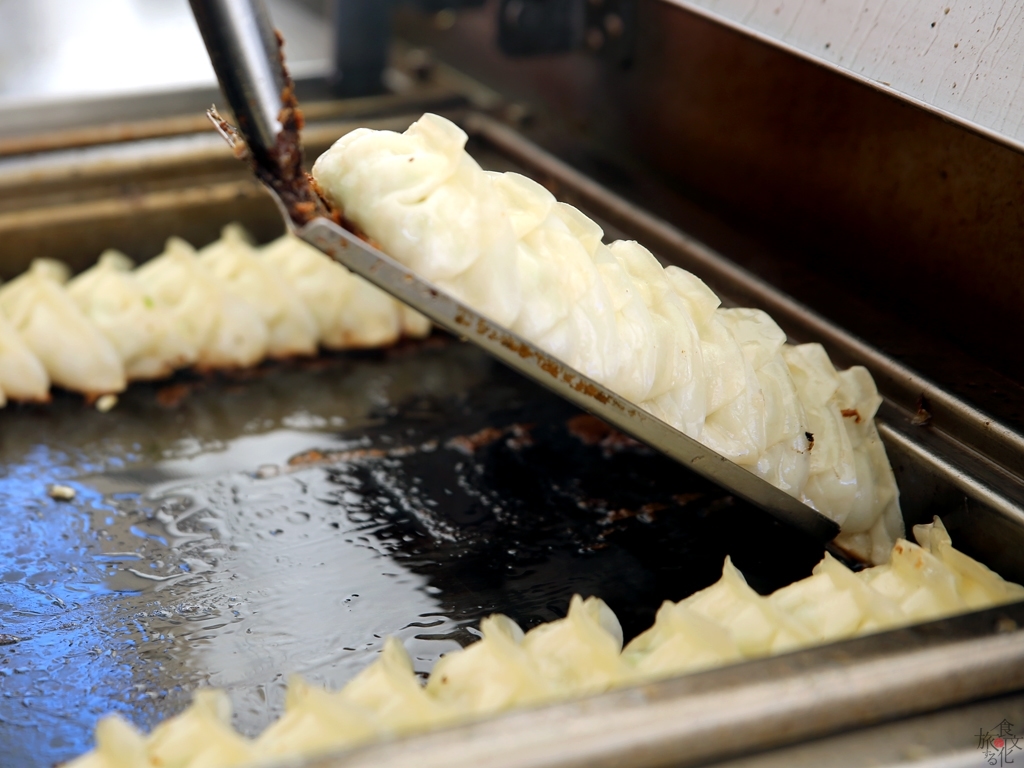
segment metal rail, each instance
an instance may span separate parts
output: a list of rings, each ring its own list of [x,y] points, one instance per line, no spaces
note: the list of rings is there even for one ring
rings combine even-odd
[[[605,694],[597,697],[522,712],[310,762],[307,768],[405,768],[474,768],[482,764],[499,768],[574,768],[586,766],[689,766],[762,750],[1024,688],[1024,606],[1024,602],[1005,607]]]

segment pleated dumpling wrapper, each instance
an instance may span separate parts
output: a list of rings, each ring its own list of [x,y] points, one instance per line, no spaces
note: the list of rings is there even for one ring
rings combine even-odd
[[[768,598],[774,607],[808,629],[816,643],[822,643],[901,625],[907,623],[906,616],[895,602],[871,589],[860,580],[844,565],[827,553],[811,576],[774,592]]]
[[[515,270],[519,280],[521,308],[510,327],[565,363],[598,381],[613,386],[622,370],[614,305],[608,287],[593,257],[603,235],[601,228],[570,206],[557,202],[552,194],[535,182],[514,173],[485,173],[483,178],[500,197],[510,224],[515,257]],[[477,310],[490,315],[484,296],[471,296],[466,299]]]
[[[463,150],[468,137],[457,125],[437,115],[426,114],[402,134],[360,128],[342,137],[316,161],[311,172],[327,199],[393,258],[502,325],[510,326],[520,313],[522,298],[521,280],[516,265],[516,240],[503,200],[477,163]]]
[[[721,579],[713,585],[694,594],[682,601],[686,607],[729,631],[741,653],[746,657],[751,658],[783,652],[810,644],[813,640],[810,632],[779,611],[765,598],[757,594],[746,582],[743,576],[727,556]]]
[[[852,447],[836,397],[840,384],[840,379],[825,350],[819,343],[784,347],[782,352],[805,410],[808,431],[811,436],[809,477],[801,499],[843,526],[853,506],[858,490],[856,463]]]
[[[299,295],[279,271],[269,261],[260,258],[247,232],[236,222],[224,227],[221,238],[199,251],[199,262],[233,294],[243,300],[260,314],[268,330],[267,354],[275,359],[316,354],[318,333],[316,321]]]
[[[2,312],[0,312],[0,404],[6,399],[29,402],[45,402],[50,399],[49,388],[49,378],[43,365],[30,349],[18,332]]]
[[[109,249],[101,255],[96,265],[71,280],[67,287],[68,292],[80,308],[96,325],[116,349],[122,360],[128,378],[134,380],[156,379],[165,377],[189,362],[192,355],[188,344],[169,310],[157,304],[132,272],[133,263],[125,254]]]
[[[347,269],[309,244],[290,234],[286,234],[262,248],[262,257],[280,273],[309,309],[316,323],[318,340],[322,347],[333,350],[372,348],[395,343],[400,337],[422,338],[430,333],[431,325],[429,320]]]
[[[787,336],[769,315],[759,309],[731,308],[718,310],[717,315],[736,340],[754,371],[764,406],[763,415],[765,447],[752,469],[773,484],[795,497],[799,498],[807,483],[810,467],[810,455],[806,414],[782,353]],[[759,409],[746,417],[758,420],[763,416]]]
[[[226,693],[216,689],[197,690],[189,708],[159,725],[147,738],[116,715],[105,718],[97,727],[95,750],[67,764],[66,768],[203,768],[232,768],[253,764],[262,754],[255,750],[252,742],[239,735],[231,726],[231,707]]]
[[[966,555],[953,547],[951,537],[940,519],[936,516],[931,524],[913,526],[914,535],[921,546],[955,574],[958,592],[966,605],[973,609],[977,609],[1024,599],[1024,586],[1007,581],[981,563]]]
[[[146,738],[117,714],[105,716],[96,726],[95,737],[96,747],[91,751],[66,764],[63,768],[150,768],[151,764],[146,754]]]
[[[522,645],[524,635],[520,627],[505,615],[492,615],[481,622],[482,639],[461,650],[450,653],[441,658],[435,666],[426,686],[427,693],[446,706],[456,709],[467,717],[477,717],[518,706],[539,703],[550,699],[554,690],[553,684],[544,678],[537,666]]]
[[[707,415],[707,391],[700,335],[692,307],[673,280],[673,272],[683,272],[677,268],[664,269],[650,251],[634,241],[616,241],[608,248],[632,279],[631,290],[635,291],[651,313],[653,333],[646,343],[656,353],[655,377],[641,405],[647,410],[691,437],[700,438]],[[704,283],[686,273],[705,289]]]
[[[838,373],[839,386],[834,396],[853,450],[857,481],[857,491],[836,543],[847,551],[862,559],[877,563],[887,559],[895,541],[904,535],[904,526],[899,501],[899,489],[874,419],[882,399],[870,374],[864,367],[854,366]]]
[[[663,678],[727,664],[742,660],[743,656],[729,628],[706,618],[683,603],[666,601],[660,607],[653,626],[633,639],[624,650],[624,660],[629,666],[629,678],[640,680]]]
[[[347,684],[338,695],[352,705],[367,713],[371,713],[385,729],[398,733],[422,730],[451,721],[457,717],[458,712],[429,696],[415,674],[411,659],[399,639],[388,637],[379,658]]]
[[[42,365],[52,383],[90,397],[123,391],[126,385],[124,366],[114,347],[94,324],[81,311],[60,282],[60,273],[45,261],[34,262],[27,272],[0,288],[0,308],[27,346]]]
[[[1006,581],[983,565],[953,548],[948,533],[939,519],[935,518],[932,524],[915,526],[914,532],[921,546],[899,538],[894,546],[890,561],[884,565],[862,571],[856,575],[874,590],[885,595],[898,604],[911,621],[924,621],[993,605],[1024,599],[1024,587]]]
[[[216,278],[201,266],[191,245],[175,236],[167,241],[165,252],[139,267],[135,274],[153,300],[172,314],[178,332],[185,341],[190,360],[201,369],[248,367],[259,363],[266,355],[268,336],[267,328],[259,314],[243,300],[227,291]]]
[[[623,636],[621,625],[611,609],[599,598],[591,597],[584,600],[578,595],[573,595],[566,618],[539,625],[525,634],[523,648],[541,674],[553,688],[552,696],[566,697],[598,693],[608,690],[622,681],[627,673],[620,654],[622,648]]]
[[[315,756],[364,742],[386,733],[371,713],[363,710],[337,693],[330,693],[314,686],[294,675],[289,681],[284,715],[263,732],[255,741],[255,748],[261,757],[299,758]]]

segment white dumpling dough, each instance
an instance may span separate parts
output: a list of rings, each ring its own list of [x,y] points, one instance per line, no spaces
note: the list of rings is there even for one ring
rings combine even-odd
[[[371,713],[389,729],[399,732],[406,732],[423,729],[450,721],[458,714],[428,695],[415,674],[411,659],[398,638],[391,637],[386,640],[380,658],[349,682],[338,695],[362,711]]]
[[[721,316],[717,313],[702,329],[701,342],[709,394],[708,413],[700,439],[705,445],[741,465],[754,466],[766,448],[765,417],[765,400],[753,364],[753,357],[744,351]]]
[[[289,679],[284,715],[261,734],[254,743],[256,753],[262,757],[311,757],[369,740],[382,734],[382,729],[373,716],[340,696],[320,689],[297,677]]]
[[[234,223],[224,227],[221,238],[199,251],[199,262],[226,287],[229,292],[240,298],[260,314],[268,330],[267,353],[270,357],[283,358],[299,355],[312,355],[316,353],[318,336],[316,321],[296,291],[271,262],[260,258],[241,225]]]
[[[499,194],[511,223],[516,269],[521,287],[521,310],[509,327],[560,360],[588,376],[609,386],[620,367],[615,351],[617,337],[611,296],[591,253],[600,244],[601,229],[570,207],[559,203],[540,185],[520,175],[487,173],[485,177]],[[475,308],[489,315],[486,305],[476,304]]]
[[[615,241],[609,248],[633,282],[631,288],[650,311],[652,329],[642,343],[651,350],[653,357],[653,376],[645,397],[639,401],[644,408],[691,437],[700,439],[707,413],[707,399],[704,364],[698,327],[693,319],[689,302],[681,293],[669,274],[646,248],[633,241]]]
[[[125,372],[119,355],[103,334],[79,309],[55,275],[52,265],[43,262],[34,264],[27,272],[0,288],[0,308],[30,350],[39,361],[54,384],[90,396],[121,392],[126,386]]]
[[[243,300],[227,291],[199,262],[193,247],[180,238],[172,237],[161,255],[139,267],[135,274],[158,306],[165,308],[174,319],[177,331],[185,341],[190,362],[206,369],[246,367],[254,365],[263,359],[267,352],[268,334],[266,325],[259,314]]]
[[[807,418],[797,390],[782,354],[786,339],[785,334],[765,312],[755,309],[736,308],[718,310],[718,316],[737,341],[754,370],[764,403],[764,424],[765,446],[752,470],[791,495],[799,498],[806,485],[810,469],[809,443],[807,436]]]
[[[163,378],[189,362],[193,354],[168,309],[157,304],[131,270],[134,263],[119,251],[108,250],[101,255],[97,264],[71,280],[67,287],[68,293],[80,308],[96,325],[117,351],[123,363],[127,377],[132,380]]]
[[[858,482],[855,456],[836,397],[840,382],[839,377],[821,344],[803,344],[784,347],[783,354],[806,414],[809,438],[809,477],[803,493],[804,501],[842,526],[851,511],[858,492]]]
[[[860,365],[838,373],[840,384],[835,396],[853,449],[857,475],[857,492],[837,543],[851,553],[870,562],[883,562],[897,539],[904,535],[904,526],[899,503],[899,491],[894,474],[874,421],[875,415],[882,401],[870,373]]]
[[[614,614],[602,600],[593,597],[583,600],[578,594],[571,599],[568,615],[563,619],[539,625],[525,635],[522,646],[542,676],[562,695],[582,695],[602,692],[619,683],[626,673],[620,654],[622,649],[622,629]]]
[[[694,611],[685,604],[665,601],[659,609],[653,626],[635,638],[624,650],[624,659],[630,666],[630,678],[639,680],[663,678],[727,664],[742,660],[743,656],[731,632],[726,628]]]
[[[477,163],[463,150],[468,137],[460,128],[443,118],[427,113],[404,133],[358,129],[339,139],[313,166],[312,173],[326,197],[393,258],[471,306],[476,307],[499,324],[510,326],[520,312],[522,292],[516,264],[515,242],[509,217],[501,198]]]
[[[401,337],[421,338],[429,334],[431,327],[430,321],[295,236],[286,234],[262,248],[261,256],[280,273],[301,299],[316,321],[318,344],[328,349],[336,350],[378,347],[394,343]]]
[[[106,715],[96,726],[95,739],[96,745],[94,750],[66,764],[64,768],[141,768],[148,765],[146,753],[146,738],[129,723],[117,715]]]
[[[465,716],[479,716],[521,705],[540,702],[550,698],[553,688],[551,683],[546,680],[522,645],[524,635],[520,627],[503,615],[492,615],[481,622],[482,639],[462,650],[447,654],[437,662],[426,686],[427,693],[444,705],[458,710]]]
[[[970,609],[977,609],[1024,599],[1024,586],[1007,581],[984,565],[954,548],[949,533],[937,515],[931,524],[913,526],[914,535],[920,545],[954,573],[957,584],[957,592]]]
[[[722,578],[715,584],[682,601],[687,607],[710,621],[728,629],[741,653],[748,658],[783,652],[808,644],[811,640],[811,635],[807,630],[781,612],[747,585],[743,576],[727,556]]]
[[[4,314],[0,311],[0,402],[8,400],[31,402],[45,402],[50,399],[49,390],[50,382],[44,366],[34,354]]]

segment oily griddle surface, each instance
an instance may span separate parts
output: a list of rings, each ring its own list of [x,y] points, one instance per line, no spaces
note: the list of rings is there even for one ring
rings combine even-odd
[[[207,377],[185,374],[161,384],[134,385],[111,413],[99,414],[72,395],[58,395],[48,407],[10,407],[0,414],[0,636],[0,716],[0,750],[4,766],[49,766],[88,749],[97,717],[118,710],[146,729],[186,706],[195,687],[214,684],[230,691],[240,729],[254,735],[281,711],[287,674],[298,673],[337,688],[372,660],[388,634],[401,637],[424,673],[441,654],[473,640],[478,621],[493,611],[505,612],[526,627],[563,616],[571,594],[599,595],[619,614],[628,639],[650,624],[661,601],[681,598],[717,580],[727,553],[762,593],[808,575],[822,548],[662,457],[612,431],[461,343],[437,336],[384,352],[338,355]],[[52,481],[76,487],[74,502],[56,502],[45,494]]]

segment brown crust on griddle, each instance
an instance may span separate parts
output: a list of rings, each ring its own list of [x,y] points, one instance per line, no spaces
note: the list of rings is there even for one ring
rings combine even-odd
[[[286,68],[283,50],[283,36],[275,30],[279,60],[285,83],[281,93],[282,108],[277,118],[283,127],[276,138],[275,146],[265,154],[253,152],[235,127],[218,114],[214,107],[207,111],[208,116],[232,148],[237,158],[248,162],[255,175],[279,197],[295,226],[300,227],[318,217],[327,218],[352,231],[356,231],[340,212],[334,209],[326,200],[318,187],[304,170],[300,133],[304,125],[304,118],[295,96],[294,85]]]

